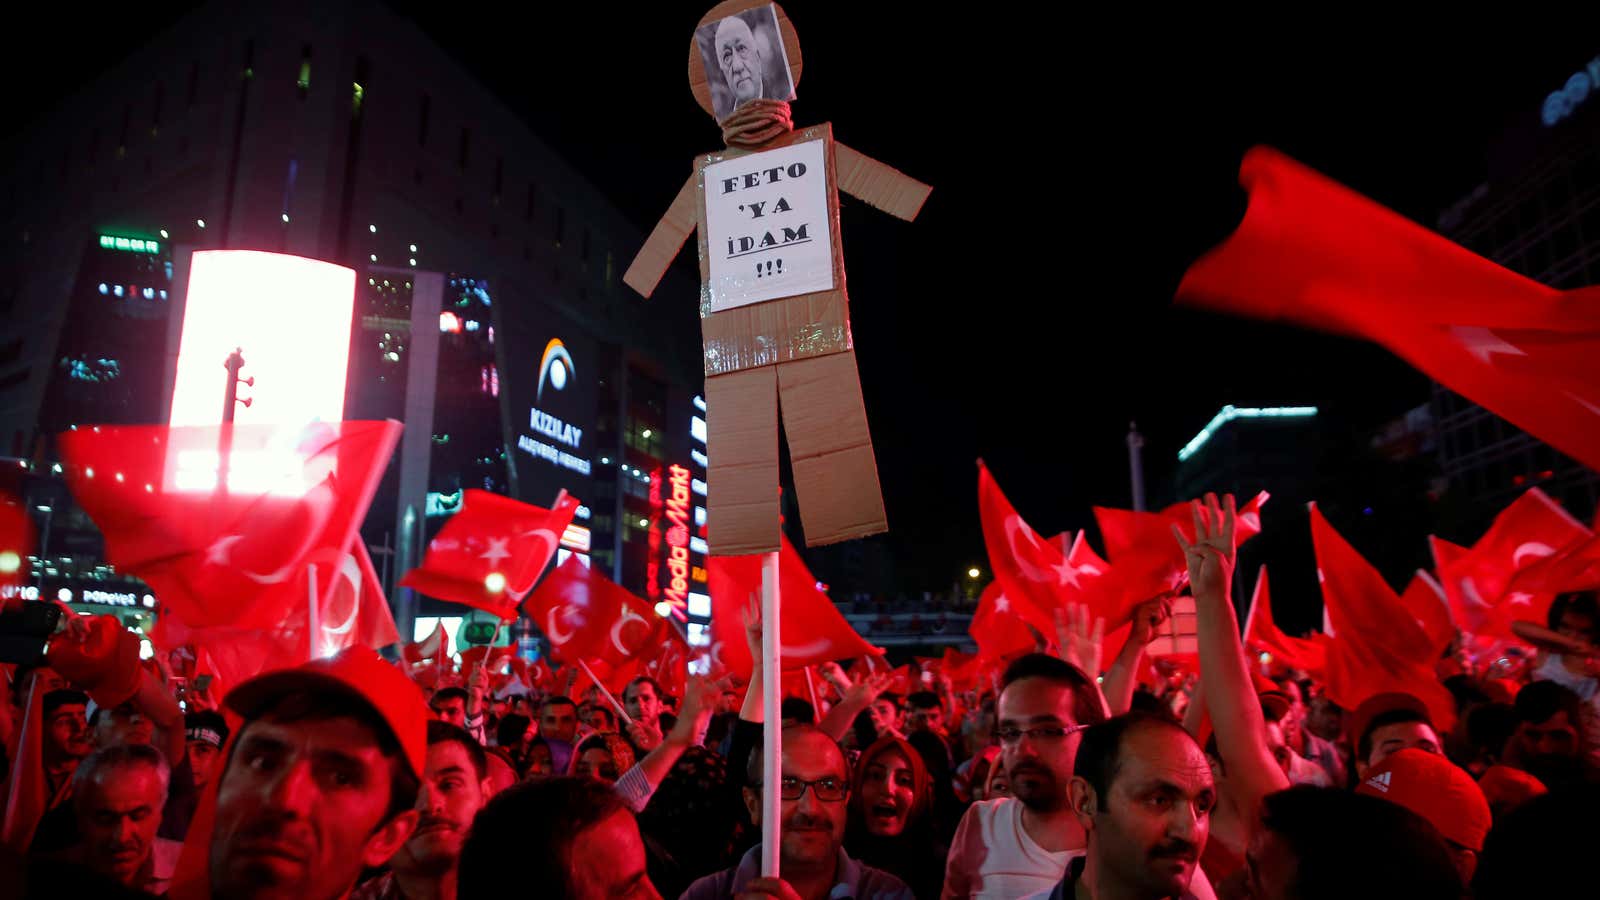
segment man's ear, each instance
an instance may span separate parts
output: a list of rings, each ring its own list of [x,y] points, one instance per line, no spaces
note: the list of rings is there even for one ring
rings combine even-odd
[[[750,818],[753,824],[758,826],[762,824],[762,798],[760,789],[745,787],[742,791],[743,798]]]
[[[368,839],[363,849],[362,856],[364,865],[370,868],[382,866],[404,845],[416,828],[420,815],[416,810],[407,810],[380,826]]]
[[[1083,778],[1074,775],[1069,784],[1069,801],[1072,810],[1079,823],[1087,830],[1092,828],[1093,817],[1099,806],[1098,798],[1095,789]]]

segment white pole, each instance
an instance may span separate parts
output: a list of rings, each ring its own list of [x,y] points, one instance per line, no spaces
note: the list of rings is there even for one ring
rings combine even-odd
[[[622,706],[605,686],[595,675],[586,662],[580,659],[577,664],[591,679],[604,697],[610,704],[625,724],[632,725],[633,721]]]
[[[764,554],[762,566],[762,652],[761,669],[763,676],[763,782],[762,849],[761,872],[763,877],[779,877],[781,797],[781,710],[780,625],[779,552]]]
[[[320,659],[321,653],[320,639],[321,634],[319,605],[315,563],[307,565],[309,606],[308,611],[308,642],[311,660]]]

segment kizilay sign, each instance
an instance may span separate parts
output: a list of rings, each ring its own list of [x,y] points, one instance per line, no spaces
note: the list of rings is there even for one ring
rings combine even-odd
[[[824,141],[815,140],[715,163],[704,170],[709,306],[712,312],[784,297],[828,290],[834,287],[831,231],[828,210],[828,186]]]
[[[1551,93],[1544,101],[1541,118],[1545,127],[1553,126],[1571,115],[1575,109],[1592,95],[1600,92],[1600,56],[1588,63],[1585,69],[1573,74],[1562,88]]]
[[[669,548],[667,560],[668,584],[664,591],[665,598],[678,610],[686,609],[690,572],[689,557],[690,473],[686,468],[675,464],[669,470],[671,490],[665,501],[666,516],[669,524],[666,530],[666,540]]]
[[[581,451],[584,429],[568,423],[536,405],[530,408],[529,423],[530,430],[556,443],[549,443],[527,434],[519,435],[518,448],[529,454],[586,476],[590,475],[592,467],[590,460],[571,451]],[[577,378],[576,368],[570,353],[560,339],[552,339],[546,346],[541,360],[539,380],[535,396],[535,404],[545,404],[547,387],[550,400],[556,401]]]

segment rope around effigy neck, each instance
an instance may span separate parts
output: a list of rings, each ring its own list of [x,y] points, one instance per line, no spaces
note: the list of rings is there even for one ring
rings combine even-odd
[[[762,146],[773,139],[793,130],[789,102],[759,98],[746,102],[720,123],[725,145],[731,148],[752,149]]]

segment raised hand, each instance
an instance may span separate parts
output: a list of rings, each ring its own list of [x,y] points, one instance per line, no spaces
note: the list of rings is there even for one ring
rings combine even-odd
[[[1091,612],[1087,604],[1068,603],[1065,609],[1054,610],[1055,628],[1061,657],[1095,679],[1101,672],[1101,649],[1103,641],[1105,621],[1103,617],[1094,617],[1091,626]]]
[[[1204,504],[1197,500],[1191,504],[1195,537],[1192,543],[1176,525],[1170,526],[1185,555],[1191,588],[1196,600],[1227,598],[1236,559],[1235,526],[1237,516],[1235,498],[1230,494],[1225,496],[1224,505],[1219,506],[1216,494],[1207,493]]]
[[[1129,641],[1134,642],[1140,647],[1146,646],[1158,636],[1160,627],[1167,622],[1171,615],[1172,596],[1168,594],[1141,603],[1135,609],[1132,616],[1132,628]]]

